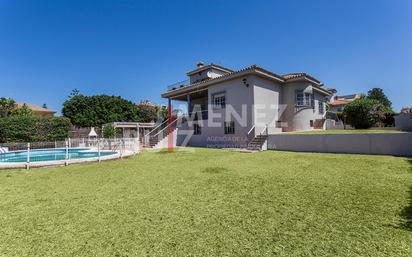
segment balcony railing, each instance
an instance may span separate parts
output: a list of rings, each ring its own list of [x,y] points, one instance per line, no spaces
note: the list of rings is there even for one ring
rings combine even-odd
[[[168,86],[167,89],[167,91],[170,91],[185,87],[189,86],[190,85],[190,81],[188,78],[187,80],[181,81]]]

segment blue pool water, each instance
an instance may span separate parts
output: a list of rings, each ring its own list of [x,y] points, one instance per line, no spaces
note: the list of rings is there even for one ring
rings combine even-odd
[[[51,161],[61,160],[65,160],[66,156],[66,150],[63,148],[59,149],[52,149],[30,150],[30,162]],[[69,159],[74,159],[89,158],[98,157],[98,153],[97,150],[93,150],[88,148],[72,148],[68,150]],[[5,153],[0,154],[0,162],[27,162],[27,151],[18,151]],[[99,156],[104,156],[116,154],[116,152],[108,151],[101,151]]]

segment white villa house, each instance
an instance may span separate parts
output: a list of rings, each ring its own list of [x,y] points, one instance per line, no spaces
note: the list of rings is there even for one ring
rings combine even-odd
[[[188,117],[179,117],[168,121],[167,125],[161,126],[151,132],[148,137],[157,136],[157,140],[151,139],[152,145],[163,144],[162,139],[173,140],[174,144],[181,145],[211,147],[238,147],[256,149],[264,147],[267,135],[284,132],[310,130],[323,127],[326,104],[330,99],[334,91],[330,89],[325,89],[323,83],[307,73],[292,73],[280,75],[255,65],[236,71],[214,64],[205,65],[199,61],[196,69],[187,72],[188,80],[171,85],[161,96],[168,99],[170,110],[172,106],[173,101],[184,101],[187,105]],[[172,133],[172,136],[165,136]]]

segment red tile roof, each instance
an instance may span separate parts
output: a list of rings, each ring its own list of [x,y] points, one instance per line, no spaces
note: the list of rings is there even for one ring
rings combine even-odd
[[[340,99],[336,100],[335,101],[330,103],[331,106],[336,106],[345,105],[351,102],[351,100],[347,100]]]
[[[328,94],[332,94],[331,93],[320,87],[323,86],[321,82],[309,74],[307,73],[291,73],[283,75],[280,75],[272,72],[256,65],[251,65],[251,66],[235,71],[229,72],[220,76],[215,78],[211,78],[188,85],[188,86],[175,89],[162,94],[162,98],[166,96],[163,96],[174,91],[178,91],[183,90],[187,88],[192,88],[197,87],[209,82],[214,81],[218,81],[246,71],[253,70],[259,71],[267,74],[274,77],[280,81],[281,82],[287,82],[292,81],[296,79],[309,79],[313,81],[318,84],[317,87],[323,91],[327,92]]]

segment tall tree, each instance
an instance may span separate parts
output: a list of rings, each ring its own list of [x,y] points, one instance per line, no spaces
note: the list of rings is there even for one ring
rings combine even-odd
[[[357,99],[351,102],[344,107],[343,114],[347,123],[357,129],[367,129],[375,125],[379,124],[382,120],[386,118],[385,113],[385,109],[388,107],[383,106],[380,102],[374,99],[363,98]]]
[[[9,116],[17,107],[16,101],[11,98],[7,98],[3,97],[1,98],[0,99],[0,118],[3,118]]]
[[[64,101],[62,112],[65,117],[69,118],[74,125],[85,127],[90,127],[95,126],[99,127],[107,123],[118,121],[133,122],[137,122],[141,120],[136,105],[129,101],[118,96],[99,95],[89,96],[85,96],[75,91],[75,94],[71,94],[68,100]]]
[[[11,116],[32,116],[32,110],[28,108],[29,107],[25,104],[22,104],[24,105],[15,109],[11,112]]]
[[[387,107],[391,107],[392,105],[391,101],[388,98],[384,93],[382,89],[380,88],[374,88],[368,91],[367,99],[373,99],[378,101],[383,105]]]
[[[144,100],[137,104],[139,115],[141,122],[151,122],[161,120],[163,120],[167,118],[167,110],[166,106],[158,105],[157,105],[153,103],[148,100]]]

